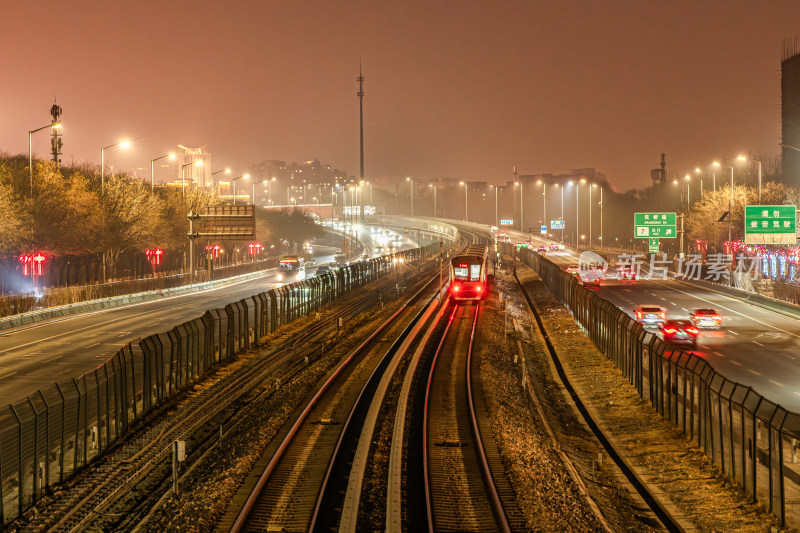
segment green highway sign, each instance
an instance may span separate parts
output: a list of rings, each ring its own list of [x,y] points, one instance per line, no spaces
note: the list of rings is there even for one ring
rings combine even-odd
[[[797,244],[796,227],[796,205],[746,205],[745,210],[745,244]]]
[[[635,237],[640,238],[674,238],[677,236],[676,225],[676,215],[673,211],[672,213],[635,213],[634,226],[635,224]]]
[[[650,239],[649,237],[649,253],[658,253],[659,249],[659,240],[660,239],[651,237]]]

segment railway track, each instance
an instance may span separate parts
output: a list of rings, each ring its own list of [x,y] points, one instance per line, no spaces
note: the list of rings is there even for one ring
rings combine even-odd
[[[514,276],[532,314],[539,330],[545,342],[550,357],[553,362],[560,380],[576,406],[581,416],[596,438],[638,494],[642,500],[658,518],[666,530],[675,533],[686,531],[684,529],[644,482],[639,478],[617,451],[606,437],[576,392],[566,373],[538,312],[529,293],[519,279],[515,268]]]
[[[454,305],[448,317],[448,323],[432,361],[426,392],[424,417],[423,458],[428,531],[508,531],[524,529],[525,523],[517,504],[513,489],[505,474],[491,433],[480,393],[480,378],[473,370],[476,364],[472,356],[476,328],[481,305],[469,306]]]
[[[367,292],[356,301],[333,311],[330,315],[308,327],[299,337],[283,339],[269,357],[259,359],[249,366],[193,396],[171,417],[153,417],[155,422],[130,438],[124,440],[113,450],[98,462],[96,470],[90,475],[81,476],[64,496],[38,513],[21,529],[28,531],[47,530],[79,531],[96,528],[112,528],[121,520],[132,522],[125,505],[131,506],[131,493],[142,493],[140,499],[151,497],[147,492],[162,485],[168,475],[172,441],[186,440],[189,458],[199,457],[218,440],[216,431],[207,431],[210,423],[215,430],[219,424],[232,418],[235,424],[243,419],[233,417],[232,408],[246,395],[255,390],[262,390],[261,396],[271,396],[277,389],[276,384],[287,382],[306,368],[308,363],[319,357],[335,337],[339,318],[349,318],[362,312],[394,293],[395,276],[387,276],[377,289]],[[206,434],[198,439],[197,434]]]
[[[283,528],[290,531],[312,529],[318,526],[330,527],[331,509],[335,509],[336,490],[334,480],[347,479],[347,460],[340,454],[353,449],[353,440],[357,442],[363,420],[362,413],[368,409],[383,374],[422,315],[427,304],[420,306],[430,288],[439,278],[437,273],[393,315],[343,361],[323,384],[288,431],[261,475],[230,528],[232,532]],[[219,530],[226,524],[218,524]]]

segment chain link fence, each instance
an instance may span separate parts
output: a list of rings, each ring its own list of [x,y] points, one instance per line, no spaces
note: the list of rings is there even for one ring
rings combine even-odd
[[[554,296],[570,310],[575,320],[593,342],[622,372],[644,400],[648,401],[661,416],[672,423],[703,449],[709,458],[750,494],[754,501],[763,503],[785,526],[800,527],[800,470],[797,451],[800,434],[800,415],[790,412],[759,394],[749,387],[727,379],[700,357],[667,344],[617,307],[594,292],[584,288],[575,277],[533,251],[524,249],[517,252],[519,259],[538,273]],[[501,243],[501,251],[508,255],[516,254],[511,244]]]
[[[400,256],[407,262],[421,261],[438,255],[441,246],[437,244],[353,264],[336,271],[268,291],[228,304],[224,308],[208,310],[200,317],[182,324],[167,332],[157,333],[121,348],[103,364],[78,378],[58,382],[0,410],[0,523],[6,524],[30,508],[55,485],[62,483],[113,446],[130,428],[176,392],[195,382],[215,364],[228,362],[237,354],[259,345],[264,337],[281,326],[308,315],[352,290],[393,272],[391,258]]]

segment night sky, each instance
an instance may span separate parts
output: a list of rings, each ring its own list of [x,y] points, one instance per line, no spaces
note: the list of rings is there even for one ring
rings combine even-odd
[[[64,162],[99,162],[101,147],[125,138],[137,140],[130,151],[107,153],[108,164],[149,177],[150,160],[180,145],[207,147],[213,154],[214,170],[230,165],[235,172],[268,158],[300,162],[315,158],[358,175],[358,109],[356,77],[361,59],[365,78],[366,177],[451,177],[500,183],[511,179],[513,164],[523,173],[565,172],[572,168],[597,167],[618,190],[647,185],[662,151],[667,153],[668,169],[681,171],[741,152],[777,156],[780,142],[780,64],[782,39],[800,33],[799,1],[575,1],[571,2],[377,1],[55,1],[3,1],[3,82],[0,86],[0,151],[27,154],[27,131],[47,124],[54,95],[63,108]],[[49,145],[46,131],[34,136],[34,153],[46,156]]]

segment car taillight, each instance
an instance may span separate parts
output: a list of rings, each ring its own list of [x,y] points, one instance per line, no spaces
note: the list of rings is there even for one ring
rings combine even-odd
[[[671,335],[672,334],[676,333],[677,330],[673,328],[664,328],[664,332]]]
[[[455,292],[458,292],[460,288],[458,285],[456,285],[453,287],[453,291]]]
[[[641,319],[642,313],[640,311],[636,311],[636,315],[637,319]]]
[[[698,335],[699,331],[697,328],[693,327],[689,327],[685,328],[685,331],[691,335]]]
[[[661,318],[665,319],[666,317],[666,313],[665,311],[661,311],[660,314]]]
[[[479,284],[476,288],[476,292],[481,292],[482,290],[482,288]]]
[[[717,323],[721,322],[721,317],[719,316],[714,316],[712,317],[714,321],[719,322]]]

